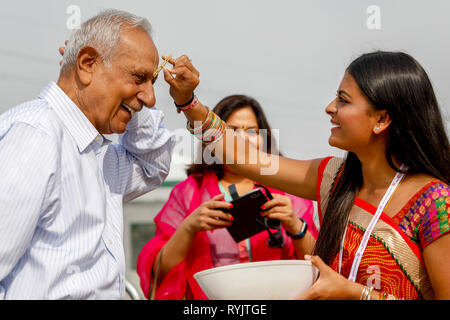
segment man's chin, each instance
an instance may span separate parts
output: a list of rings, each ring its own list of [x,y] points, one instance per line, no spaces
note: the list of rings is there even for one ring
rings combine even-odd
[[[111,133],[109,134],[121,134],[125,132],[127,128],[127,126],[129,121],[120,121],[120,122],[113,124],[110,128]]]
[[[111,134],[121,134],[125,133],[126,129],[126,125],[125,127],[117,128],[112,131]]]

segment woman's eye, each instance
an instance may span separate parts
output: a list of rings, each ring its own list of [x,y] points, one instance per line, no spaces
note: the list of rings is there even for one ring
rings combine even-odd
[[[250,129],[246,131],[246,134],[249,135],[257,135],[258,133],[259,132],[255,129]]]
[[[344,103],[348,103],[348,101],[347,101],[340,96],[337,96],[339,102]]]

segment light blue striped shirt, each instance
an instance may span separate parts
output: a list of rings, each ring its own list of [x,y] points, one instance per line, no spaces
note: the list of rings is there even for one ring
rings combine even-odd
[[[113,143],[101,135],[81,111],[55,83],[50,82],[37,99],[11,109],[0,116],[0,299],[117,299],[125,297],[125,260],[123,242],[123,203],[158,187],[167,176],[175,140],[174,135],[162,125],[163,114],[159,110],[144,108],[131,119],[127,126],[127,131],[120,136],[118,144]]]

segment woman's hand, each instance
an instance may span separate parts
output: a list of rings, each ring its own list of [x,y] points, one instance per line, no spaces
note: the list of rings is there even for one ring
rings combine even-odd
[[[174,67],[170,68],[164,68],[164,78],[170,86],[170,94],[174,100],[176,104],[181,105],[186,103],[192,98],[192,94],[199,83],[199,73],[192,64],[190,59],[185,55],[183,55],[176,59],[169,59],[168,62]],[[163,56],[161,57],[164,59],[167,57]]]
[[[233,219],[232,215],[224,212],[219,209],[227,209],[232,207],[231,203],[222,201],[224,198],[224,194],[222,193],[215,196],[210,200],[203,203],[188,216],[185,219],[182,224],[187,230],[190,234],[194,234],[200,231],[204,231],[213,230],[230,226]]]
[[[288,196],[277,194],[273,194],[273,199],[265,203],[261,208],[266,211],[261,212],[261,215],[271,219],[275,219],[280,220],[285,230],[292,234],[298,234],[302,228],[302,223],[295,214],[291,200]]]
[[[338,300],[343,299],[350,300],[359,299],[363,288],[362,284],[355,283],[350,281],[335,271],[323,262],[323,260],[318,256],[313,256],[305,255],[305,260],[310,260],[314,266],[318,267],[319,277],[315,283],[307,291],[297,298],[299,300]]]

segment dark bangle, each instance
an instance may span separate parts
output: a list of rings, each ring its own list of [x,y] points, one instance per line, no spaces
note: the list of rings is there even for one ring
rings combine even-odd
[[[308,225],[304,219],[300,218],[298,219],[303,222],[303,226],[302,229],[299,233],[295,234],[292,234],[287,231],[286,232],[287,235],[293,239],[302,239],[306,234],[308,227]]]
[[[175,106],[178,108],[186,107],[187,106],[191,104],[194,99],[195,95],[194,96],[194,92],[192,93],[192,97],[187,103],[180,105],[179,105],[174,102]]]

